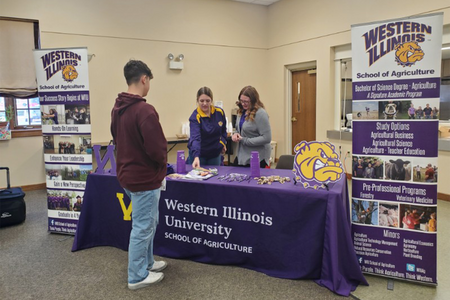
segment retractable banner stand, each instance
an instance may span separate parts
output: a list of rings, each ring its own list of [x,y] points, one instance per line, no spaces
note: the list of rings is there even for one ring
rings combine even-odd
[[[424,283],[437,284],[437,207],[438,119],[440,88],[441,58],[443,14],[433,14],[424,16],[357,25],[352,26],[353,126],[352,233],[354,245],[362,270],[367,273]]]
[[[44,155],[47,189],[48,219],[48,231],[67,234],[75,234],[79,216],[82,205],[87,176],[92,170],[91,124],[90,117],[88,67],[87,48],[68,48],[66,49],[43,49],[34,51],[36,73],[41,109]]]

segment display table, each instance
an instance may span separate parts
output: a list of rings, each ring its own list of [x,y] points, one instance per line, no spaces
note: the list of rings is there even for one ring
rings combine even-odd
[[[172,137],[168,137],[166,138],[168,146],[169,145],[173,145],[169,148],[168,152],[169,152],[178,144],[186,143],[186,145],[189,141],[189,138],[182,138]],[[102,150],[104,150],[106,149],[108,145],[113,145],[113,141],[112,140],[108,142],[93,142],[92,145],[100,145]]]
[[[219,176],[229,173],[250,173],[250,168],[228,167],[218,167],[219,175],[204,181],[167,179],[167,190],[161,193],[159,221],[154,244],[154,253],[161,256],[188,259],[199,262],[214,264],[235,265],[258,271],[274,277],[296,279],[301,278],[310,279],[338,294],[348,296],[360,283],[368,284],[361,272],[353,246],[350,231],[346,178],[329,186],[329,190],[306,189],[291,182],[282,184],[258,185],[255,180],[239,182],[220,181]],[[131,226],[129,205],[130,201],[124,193],[115,176],[92,174],[88,176],[83,205],[72,250],[74,251],[96,246],[113,246],[124,250],[128,250],[129,236]],[[278,175],[292,177],[293,173],[288,170],[261,169],[261,175]]]

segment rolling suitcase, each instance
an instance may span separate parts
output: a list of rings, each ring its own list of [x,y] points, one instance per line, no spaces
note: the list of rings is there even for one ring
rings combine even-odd
[[[25,221],[26,215],[26,207],[24,199],[25,194],[20,187],[14,188],[10,188],[10,183],[9,168],[5,167],[0,167],[0,170],[6,170],[7,182],[7,189],[0,189],[0,227],[4,227],[7,226],[21,223]]]

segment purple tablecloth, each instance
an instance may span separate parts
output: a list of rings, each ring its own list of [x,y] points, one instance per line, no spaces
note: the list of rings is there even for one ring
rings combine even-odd
[[[189,259],[195,261],[214,264],[236,265],[258,271],[274,277],[297,279],[302,278],[313,279],[319,284],[338,294],[348,296],[360,283],[367,284],[358,263],[351,239],[348,212],[347,188],[345,179],[329,186],[329,191],[305,189],[290,182],[285,184],[257,185],[256,181],[232,182],[221,181],[217,176],[204,181],[168,180],[166,192],[162,192],[159,208],[160,217],[154,245],[154,253],[160,256]],[[127,210],[131,201],[124,195],[122,206],[119,200],[123,192],[115,176],[90,174],[88,178],[84,198],[83,208],[78,225],[72,251],[98,246],[113,246],[124,250],[128,249],[129,235],[131,223],[127,218]],[[230,173],[250,173],[250,168],[219,167],[219,175]],[[261,169],[261,175],[278,175],[292,177],[292,172],[285,170]]]

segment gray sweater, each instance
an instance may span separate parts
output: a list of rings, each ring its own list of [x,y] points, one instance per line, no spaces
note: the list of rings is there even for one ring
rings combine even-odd
[[[259,108],[256,113],[254,121],[249,120],[244,122],[241,129],[239,126],[239,122],[241,115],[237,116],[236,126],[237,132],[244,138],[239,143],[237,154],[239,165],[246,165],[250,163],[251,151],[258,151],[260,160],[265,160],[268,165],[270,164],[270,160],[271,148],[270,144],[271,140],[271,129],[267,112],[263,108]]]

